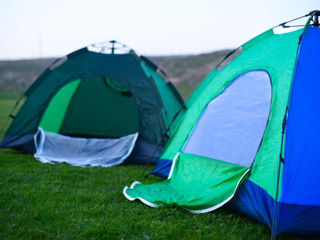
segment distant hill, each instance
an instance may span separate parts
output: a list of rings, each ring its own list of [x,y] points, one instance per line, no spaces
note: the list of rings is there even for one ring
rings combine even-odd
[[[149,57],[165,71],[173,83],[179,86],[183,86],[189,89],[193,88],[210,72],[220,59],[228,53],[228,50],[224,50],[206,54],[183,56],[171,56]],[[45,58],[41,59],[20,60],[12,61],[0,61],[0,91],[24,91],[54,60],[53,58]]]
[[[24,91],[54,60],[53,58],[44,58],[42,59],[29,59],[25,60],[5,61],[0,61],[0,91]]]
[[[223,50],[221,51],[217,51],[210,53],[177,57],[150,57],[154,62],[166,72],[172,82],[173,82],[177,85],[182,85],[186,86],[195,87],[217,64],[230,50]]]

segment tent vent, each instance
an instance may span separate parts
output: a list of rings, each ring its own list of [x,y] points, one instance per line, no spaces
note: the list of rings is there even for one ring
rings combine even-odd
[[[66,56],[61,58],[60,58],[56,60],[50,65],[49,69],[52,71],[58,67],[66,61],[67,61],[67,57]]]
[[[242,47],[240,47],[236,49],[226,55],[223,60],[222,60],[218,63],[217,68],[218,70],[222,70],[225,67],[231,62],[238,56],[242,53]]]

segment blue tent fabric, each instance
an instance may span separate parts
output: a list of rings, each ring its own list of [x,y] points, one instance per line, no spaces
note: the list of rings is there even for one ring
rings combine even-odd
[[[237,191],[234,197],[230,202],[228,206],[234,209],[251,217],[256,220],[261,222],[265,224],[271,228],[272,224],[273,211],[274,207],[274,199],[262,188],[249,180],[245,180]]]
[[[302,41],[294,79],[292,88],[291,99],[288,115],[288,120],[286,132],[285,151],[285,156],[283,173],[281,203],[304,205],[311,206],[320,206],[320,173],[319,175],[320,163],[319,159],[320,153],[320,126],[319,122],[320,118],[319,106],[320,100],[320,67],[319,63],[320,51],[320,46],[319,42],[320,36],[320,29],[315,27],[309,27],[306,32]]]
[[[293,233],[307,235],[320,235],[320,206],[311,206],[291,204],[286,204],[280,202],[278,206],[277,219],[278,217],[278,223],[276,226],[275,233],[278,234],[286,232],[287,233]]]
[[[18,147],[19,149],[24,151],[33,153],[36,151],[35,148],[33,141],[34,137],[34,134],[27,134],[23,136],[4,136],[1,141],[1,147],[14,148]]]
[[[152,170],[151,174],[153,174],[162,178],[167,179],[169,175],[172,165],[172,160],[164,159],[160,159],[157,163],[153,170]]]
[[[151,144],[143,140],[138,138],[138,139],[135,144],[135,146],[131,154],[124,162],[126,164],[138,164],[136,165],[145,164],[156,164],[159,160],[159,158],[163,148],[162,147]]]
[[[292,233],[308,235],[315,235],[320,234],[320,221],[319,217],[320,213],[320,206],[305,206],[293,204],[287,204],[278,202],[277,223],[274,234],[287,233]],[[263,189],[249,180],[245,180],[236,193],[234,197],[228,205],[228,206],[265,224],[271,228],[272,224],[273,213],[275,202],[273,198]]]

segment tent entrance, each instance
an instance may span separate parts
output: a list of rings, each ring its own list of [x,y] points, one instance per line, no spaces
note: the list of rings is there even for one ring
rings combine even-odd
[[[35,158],[42,162],[64,162],[78,166],[98,166],[107,167],[121,164],[131,153],[135,145],[138,135],[138,110],[134,99],[129,91],[119,83],[106,78],[86,78],[73,81],[63,86],[52,98],[42,118],[39,129],[34,138],[36,149]]]
[[[122,193],[130,200],[139,199],[143,202],[154,207],[161,205],[175,205],[183,207],[195,213],[202,213],[212,211],[224,205],[233,197],[239,185],[247,175],[259,149],[268,120],[272,96],[269,74],[265,71],[259,70],[254,70],[239,75],[219,94],[209,102],[191,131],[181,152],[178,152],[174,159],[170,174],[167,180],[160,183],[156,183],[151,185],[133,184],[130,188],[126,187]]]
[[[257,153],[265,131],[269,116],[272,96],[270,79],[269,74],[265,71],[259,70],[255,70],[241,74],[231,82],[231,84],[222,92],[207,104],[207,105],[190,135],[183,149],[183,152],[206,157],[244,166],[250,167]]]
[[[73,81],[63,86],[52,98],[41,120],[40,126],[44,131],[62,134],[67,136],[88,137],[111,138],[119,138],[139,131],[139,119],[137,106],[135,100],[127,89],[116,82],[107,78],[86,78]]]

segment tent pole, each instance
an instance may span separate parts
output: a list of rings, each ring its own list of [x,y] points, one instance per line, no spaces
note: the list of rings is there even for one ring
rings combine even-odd
[[[169,125],[160,139],[153,152],[153,153],[150,158],[149,158],[145,168],[144,169],[141,175],[141,177],[149,178],[147,177],[149,177],[151,173],[148,173],[146,176],[145,173],[146,171],[149,166],[149,165],[152,160],[154,156],[154,155],[160,146],[161,143],[164,138],[167,134],[171,127],[173,123],[182,110],[187,108],[186,107],[184,103],[183,103],[182,107],[176,112]]]
[[[278,170],[277,175],[276,194],[275,202],[274,206],[272,224],[272,231],[271,240],[276,240],[276,236],[274,233],[276,228],[277,218],[277,206],[278,201],[280,176],[281,162],[285,161],[284,160],[282,153],[283,153],[283,146],[284,138],[287,122],[287,117],[288,107],[286,107],[285,113],[282,124],[282,133],[280,150],[279,159]]]

